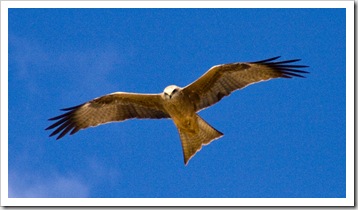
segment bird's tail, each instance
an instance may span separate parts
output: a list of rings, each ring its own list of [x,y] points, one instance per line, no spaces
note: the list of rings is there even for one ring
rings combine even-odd
[[[181,140],[184,157],[184,162],[186,166],[188,162],[202,147],[202,145],[206,145],[213,141],[214,140],[219,138],[224,134],[214,128],[197,115],[197,121],[199,129],[198,128],[196,132],[190,132],[183,129],[178,128],[179,133]]]

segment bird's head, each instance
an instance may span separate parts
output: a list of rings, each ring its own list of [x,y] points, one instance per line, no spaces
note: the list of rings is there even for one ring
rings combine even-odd
[[[171,86],[167,86],[164,90],[163,94],[162,95],[163,99],[168,100],[176,97],[180,91],[181,89],[181,88],[175,85],[169,85]]]

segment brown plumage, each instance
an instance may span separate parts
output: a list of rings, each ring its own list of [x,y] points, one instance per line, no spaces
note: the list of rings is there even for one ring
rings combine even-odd
[[[202,119],[195,113],[218,102],[225,96],[236,90],[241,89],[251,84],[275,78],[305,77],[301,75],[309,72],[298,70],[308,66],[291,64],[300,60],[298,59],[274,62],[278,57],[255,62],[235,63],[218,65],[211,68],[201,77],[189,85],[183,88],[172,85],[165,88],[163,93],[159,94],[144,94],[117,92],[100,97],[74,107],[63,109],[67,113],[48,119],[57,121],[45,130],[55,129],[50,136],[58,135],[57,139],[61,138],[68,133],[71,135],[82,129],[106,123],[135,118],[141,119],[146,118],[152,119],[171,118],[177,127],[181,140],[183,151],[185,164],[205,145],[224,135],[211,126]]]

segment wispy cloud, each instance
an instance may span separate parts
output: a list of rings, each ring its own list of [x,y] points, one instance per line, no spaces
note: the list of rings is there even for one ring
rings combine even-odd
[[[115,48],[103,46],[102,48],[92,49],[88,49],[84,51],[78,51],[64,52],[58,55],[58,56],[54,62],[57,66],[61,66],[61,71],[63,71],[63,75],[66,75],[68,82],[70,86],[72,85],[76,87],[75,91],[84,92],[91,92],[98,95],[98,86],[100,83],[101,88],[110,89],[115,89],[116,85],[111,82],[112,75],[115,70],[120,68],[119,66],[124,59],[122,54],[118,52]]]
[[[94,184],[102,185],[105,183],[115,186],[115,185],[119,185],[122,180],[122,175],[119,169],[119,164],[114,160],[112,161],[116,164],[111,165],[113,164],[106,165],[102,162],[96,158],[92,157],[89,157],[86,162],[87,166],[88,166],[87,173],[90,172],[90,177],[86,177]]]
[[[78,178],[72,175],[54,174],[50,175],[49,173],[47,177],[41,176],[37,176],[33,174],[17,173],[9,173],[9,197],[12,198],[61,198],[68,197],[66,198],[86,197],[90,197],[90,187],[85,184]]]
[[[48,65],[51,60],[50,54],[43,49],[40,44],[33,40],[31,40],[25,37],[21,37],[14,35],[9,34],[9,57],[10,65],[13,64],[17,71],[18,70],[16,75],[22,79],[26,79],[33,74],[31,67],[35,66],[44,65]]]
[[[12,75],[14,81],[19,81],[23,84],[25,84],[25,88],[35,94],[42,95],[46,92],[47,87],[42,87],[45,83],[43,82],[55,77],[58,82],[65,82],[68,89],[81,92],[92,92],[97,93],[99,84],[109,89],[115,89],[116,85],[112,82],[112,73],[119,69],[121,64],[126,61],[130,53],[125,52],[121,49],[108,45],[99,46],[83,49],[64,49],[57,51],[45,48],[42,43],[35,40],[13,34],[9,34],[9,64]],[[61,86],[59,89],[64,88]]]
[[[91,194],[92,190],[102,186],[120,186],[123,180],[120,168],[105,164],[98,159],[92,157],[85,160],[81,170],[70,169],[67,171],[60,171],[55,167],[46,167],[47,173],[43,168],[40,170],[21,170],[10,168],[9,174],[8,191],[10,198],[76,198],[80,197],[84,198],[89,197],[94,197],[96,196]],[[16,164],[24,164],[23,159]]]
[[[16,114],[26,113],[34,122],[31,126],[27,126],[25,130],[35,135],[39,128],[45,127],[41,124],[48,118],[46,111],[48,102],[51,109],[60,101],[64,101],[86,93],[95,95],[99,94],[98,86],[115,89],[111,75],[121,65],[125,55],[117,48],[109,46],[100,46],[95,49],[64,50],[60,52],[55,52],[47,49],[39,42],[28,38],[9,34],[9,45],[11,49],[9,53],[9,74],[10,98],[12,119],[18,119]],[[21,141],[26,149],[16,150],[16,158],[10,158],[9,166],[9,197],[30,197],[34,198],[49,197],[91,197],[91,189],[107,183],[111,184],[119,182],[120,170],[113,167],[105,166],[95,159],[88,160],[87,165],[77,172],[73,168],[63,172],[54,166],[56,162],[51,162],[52,167],[48,167],[47,162],[38,158],[33,159],[23,154],[32,151],[32,155],[37,152],[44,151],[45,145],[41,144],[34,145],[29,141],[24,141],[24,138],[11,138],[11,146]],[[31,138],[36,140],[43,139],[43,135]],[[56,85],[48,81],[57,81]],[[41,121],[40,126],[35,124]],[[35,162],[42,161],[40,165]],[[69,94],[68,98],[63,96]],[[35,129],[33,133],[30,128]],[[45,155],[41,153],[38,157]],[[25,168],[15,166],[26,166]],[[66,102],[68,106],[72,105]]]

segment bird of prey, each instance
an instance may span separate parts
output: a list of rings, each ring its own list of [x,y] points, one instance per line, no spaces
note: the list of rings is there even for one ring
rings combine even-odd
[[[59,133],[57,139],[62,138],[66,133],[74,134],[80,130],[110,122],[116,122],[134,118],[148,118],[152,119],[171,118],[176,126],[178,130],[181,141],[185,165],[203,146],[208,144],[214,140],[220,138],[223,134],[204,121],[197,113],[197,112],[210,106],[218,102],[225,96],[236,90],[241,89],[251,84],[275,78],[305,77],[302,74],[309,72],[298,69],[308,67],[309,66],[293,64],[301,59],[277,61],[280,56],[255,62],[241,62],[218,65],[212,67],[203,75],[195,81],[183,88],[173,85],[167,86],[163,93],[155,94],[145,94],[121,92],[116,92],[96,98],[80,105],[68,108],[60,109],[66,113],[49,119],[56,122],[45,130],[55,129],[50,135],[50,137]]]

